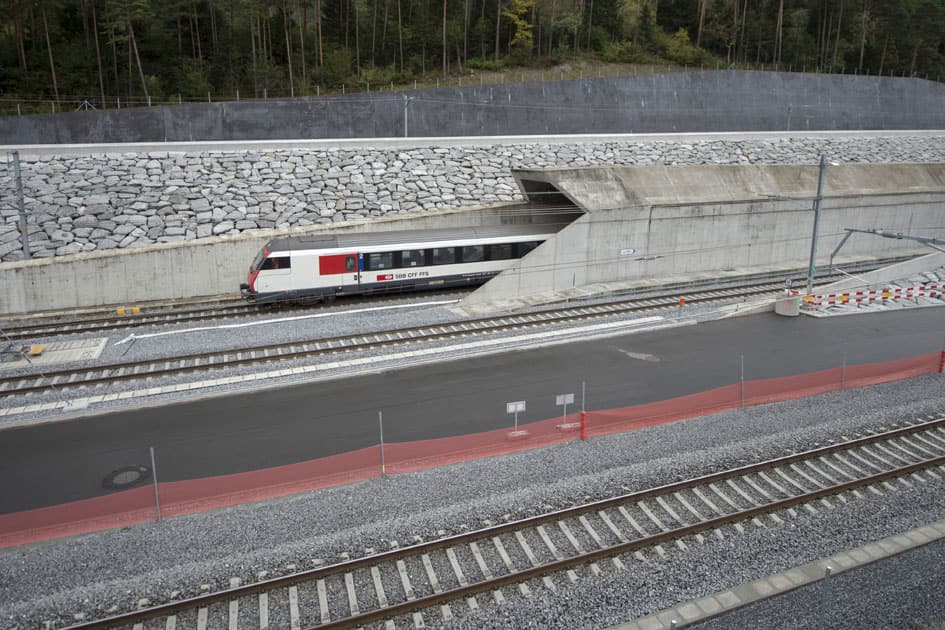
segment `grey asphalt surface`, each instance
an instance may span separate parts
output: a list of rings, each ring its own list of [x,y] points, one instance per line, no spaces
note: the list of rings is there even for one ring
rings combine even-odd
[[[748,380],[809,372],[834,367],[909,357],[941,349],[945,330],[945,309],[929,309],[824,319],[779,317],[771,313],[652,332],[459,360],[394,371],[112,413],[72,421],[7,429],[0,432],[0,513],[8,513],[106,494],[101,481],[121,467],[149,464],[149,446],[155,447],[160,480],[172,481],[245,471],[297,462],[378,444],[378,411],[384,411],[384,441],[398,442],[464,434],[512,426],[504,403],[515,400],[528,400],[528,411],[519,415],[519,423],[554,417],[562,412],[554,404],[555,394],[574,392],[579,402],[582,381],[587,383],[587,409],[603,409],[661,400],[738,382],[742,355]]]

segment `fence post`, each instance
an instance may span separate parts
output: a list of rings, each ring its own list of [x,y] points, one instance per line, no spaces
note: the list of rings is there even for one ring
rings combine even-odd
[[[380,439],[381,461],[381,468],[382,476],[386,476],[386,469],[384,448],[383,429],[382,411],[379,411],[378,413],[380,432]]]
[[[586,411],[581,410],[580,419],[580,426],[581,440],[585,442],[587,438],[586,425]]]
[[[740,407],[744,407],[744,355],[740,355]]]
[[[154,450],[154,446],[150,447],[150,453],[154,492],[156,512],[156,520],[161,521],[161,516],[159,494],[155,459]]]
[[[845,388],[845,378],[846,356],[846,352],[844,352],[843,355],[841,369],[840,389],[842,392]]]

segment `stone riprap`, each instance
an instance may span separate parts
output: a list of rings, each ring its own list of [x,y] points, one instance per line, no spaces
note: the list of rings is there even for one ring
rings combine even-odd
[[[430,147],[403,149],[255,150],[127,153],[110,153],[71,157],[22,156],[20,160],[32,258],[47,257],[230,235],[261,228],[279,229],[443,208],[523,200],[510,169],[643,164],[816,164],[821,152],[840,162],[942,162],[945,158],[945,135],[847,138],[786,137],[782,139],[635,142],[630,140],[584,143]],[[23,259],[12,178],[8,171],[3,179],[3,195],[9,202],[0,206],[0,261],[9,262]]]

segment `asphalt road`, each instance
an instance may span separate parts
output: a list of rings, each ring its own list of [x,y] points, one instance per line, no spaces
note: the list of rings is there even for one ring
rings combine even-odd
[[[0,431],[0,513],[8,513],[106,494],[102,479],[123,466],[149,465],[149,447],[155,447],[161,481],[174,481],[259,469],[341,453],[379,443],[378,411],[384,411],[384,442],[398,442],[464,434],[513,426],[505,406],[508,401],[527,400],[527,411],[519,415],[519,423],[554,417],[562,412],[554,404],[555,394],[573,393],[579,409],[584,381],[587,409],[605,409],[665,399],[738,382],[743,355],[746,381],[838,367],[914,356],[941,350],[945,341],[945,308],[926,309],[820,319],[780,317],[770,314],[430,365],[421,367],[100,415],[68,421]]]

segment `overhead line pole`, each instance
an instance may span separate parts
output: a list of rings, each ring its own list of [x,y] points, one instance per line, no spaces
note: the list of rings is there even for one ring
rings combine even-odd
[[[806,290],[807,296],[812,294],[815,271],[815,263],[819,223],[823,191],[824,177],[826,165],[825,155],[821,154],[820,158],[819,169],[817,193],[813,204],[814,216],[813,229],[809,265]]]

